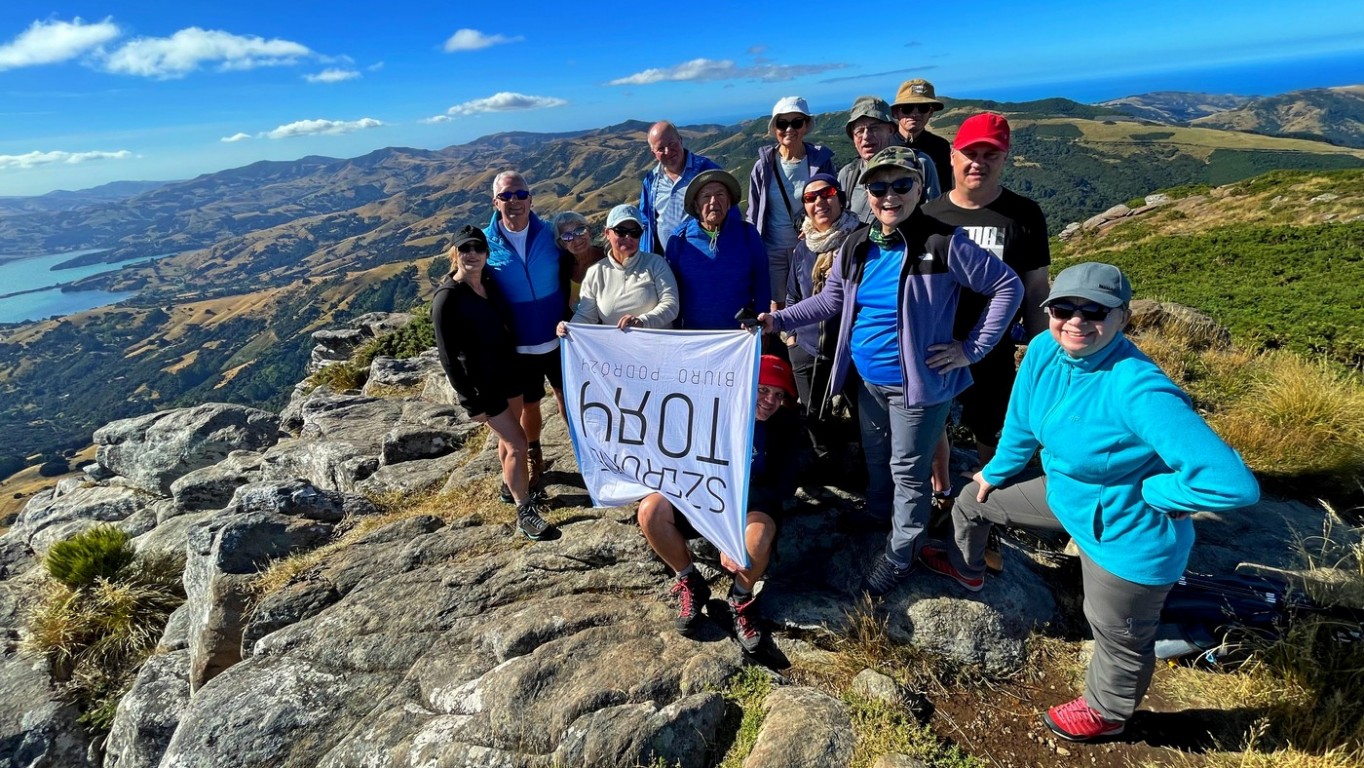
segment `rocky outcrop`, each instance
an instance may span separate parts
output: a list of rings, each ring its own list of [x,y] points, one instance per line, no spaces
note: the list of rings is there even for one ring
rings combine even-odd
[[[808,766],[812,768],[840,768],[850,763],[855,745],[851,721],[841,702],[825,693],[814,688],[787,687],[774,690],[765,701],[766,716],[757,740],[743,768],[785,768],[789,766]]]
[[[131,486],[160,495],[170,495],[173,482],[191,471],[217,464],[234,450],[259,450],[274,445],[279,436],[279,419],[274,414],[238,405],[212,403],[185,409],[164,411],[114,422],[96,431],[93,438],[97,446],[97,462]]]

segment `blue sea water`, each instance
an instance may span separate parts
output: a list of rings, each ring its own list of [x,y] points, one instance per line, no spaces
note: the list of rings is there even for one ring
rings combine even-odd
[[[87,250],[18,259],[6,259],[0,255],[0,295],[23,291],[33,291],[0,299],[0,323],[14,323],[65,315],[115,303],[134,295],[136,292],[113,292],[98,290],[63,292],[55,286],[157,258],[156,256],[113,264],[101,263],[59,270],[52,269],[58,264],[80,255],[95,252],[100,249]]]

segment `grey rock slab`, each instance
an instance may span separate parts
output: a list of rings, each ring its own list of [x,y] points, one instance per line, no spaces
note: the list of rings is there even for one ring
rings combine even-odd
[[[381,465],[391,465],[414,460],[434,458],[450,453],[462,445],[465,437],[473,430],[466,430],[461,433],[414,424],[405,424],[395,427],[383,436],[380,447],[379,456]]]
[[[259,479],[263,455],[255,451],[233,451],[222,461],[214,465],[192,471],[174,481],[171,485],[171,495],[178,507],[184,510],[206,510],[223,508],[231,501],[233,493],[238,487]]]
[[[262,463],[261,480],[265,482],[283,482],[295,479],[305,480],[320,488],[342,491],[358,490],[360,484],[379,469],[378,455],[365,453],[365,448],[343,441],[304,439],[287,439],[266,452]]]
[[[382,465],[367,477],[356,482],[354,486],[357,491],[367,494],[376,494],[418,492],[443,487],[454,473],[469,460],[461,451],[430,459],[411,460],[396,464]]]
[[[157,412],[108,424],[94,433],[98,463],[140,488],[164,496],[170,495],[172,482],[191,471],[218,463],[235,450],[259,450],[273,445],[279,438],[279,419],[272,413],[239,405],[211,403],[189,408]]]
[[[410,324],[414,318],[413,314],[402,312],[370,312],[351,320],[352,327],[371,337],[377,337],[394,332]]]
[[[1195,540],[1188,566],[1191,571],[1212,574],[1234,573],[1242,563],[1264,566],[1274,569],[1294,569],[1303,566],[1303,552],[1318,548],[1327,528],[1337,540],[1347,546],[1360,538],[1359,530],[1340,524],[1331,525],[1325,508],[1297,501],[1268,497],[1251,507],[1223,513],[1199,513],[1194,516]]]
[[[57,496],[53,490],[36,493],[25,505],[7,536],[22,540],[36,552],[45,552],[52,544],[70,537],[83,530],[102,524],[114,524],[129,518],[152,502],[155,498],[144,492],[129,488],[82,485]]]
[[[157,768],[180,722],[180,714],[190,701],[189,669],[190,653],[187,649],[152,655],[146,660],[127,694],[120,700],[106,744],[104,768]]]
[[[702,693],[685,697],[663,707],[651,702],[646,702],[609,707],[588,713],[569,726],[554,754],[555,762],[566,767],[636,768],[660,761],[670,767],[701,768],[707,764],[707,753],[717,740],[717,732],[727,705],[718,693]]]
[[[743,764],[745,768],[786,768],[790,766],[801,766],[811,768],[841,768],[850,762],[855,746],[851,721],[842,703],[822,691],[805,687],[782,687],[771,691],[763,705],[767,712],[753,749]]]
[[[426,377],[432,372],[432,365],[429,360],[419,357],[401,359],[379,355],[371,362],[367,379],[363,391],[366,395],[381,396],[391,390],[413,390],[424,385]],[[437,362],[435,370],[441,370]]]

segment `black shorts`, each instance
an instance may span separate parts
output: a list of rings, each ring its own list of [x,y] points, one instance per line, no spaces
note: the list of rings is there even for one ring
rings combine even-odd
[[[697,531],[685,514],[674,506],[674,524],[683,538],[689,540],[702,538],[701,534]],[[768,515],[774,522],[779,534],[781,525],[781,513],[782,509],[779,504],[774,512],[763,509],[756,509],[751,497],[748,511],[760,511]],[[638,510],[635,520],[638,524]]]
[[[535,354],[518,353],[522,377],[520,391],[526,404],[538,403],[544,397],[544,383],[547,378],[553,391],[561,392],[563,388],[563,376],[560,350],[557,348],[550,352]]]
[[[1004,423],[1010,396],[1016,376],[1014,359],[1015,345],[1005,339],[982,359],[970,367],[973,384],[957,397],[962,407],[961,424],[971,430],[977,442],[987,445],[997,445],[999,435]]]

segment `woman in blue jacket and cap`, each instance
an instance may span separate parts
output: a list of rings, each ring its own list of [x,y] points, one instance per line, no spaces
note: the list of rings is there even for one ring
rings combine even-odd
[[[1080,550],[1085,612],[1096,642],[1082,697],[1050,709],[1043,719],[1063,739],[1087,741],[1120,735],[1148,687],[1155,662],[1154,640],[1166,594],[1184,572],[1195,535],[1190,513],[1240,508],[1258,501],[1258,483],[1236,453],[1217,436],[1192,407],[1189,398],[1122,333],[1130,318],[1131,284],[1116,266],[1083,262],[1059,273],[1045,302],[1050,328],[1031,341],[1013,388],[998,452],[963,490],[953,510],[954,542],[946,550],[924,547],[919,558],[928,569],[951,578],[972,592],[984,586],[984,551],[992,524],[1066,531]],[[1027,464],[1040,446],[1043,472],[1028,469]]]

